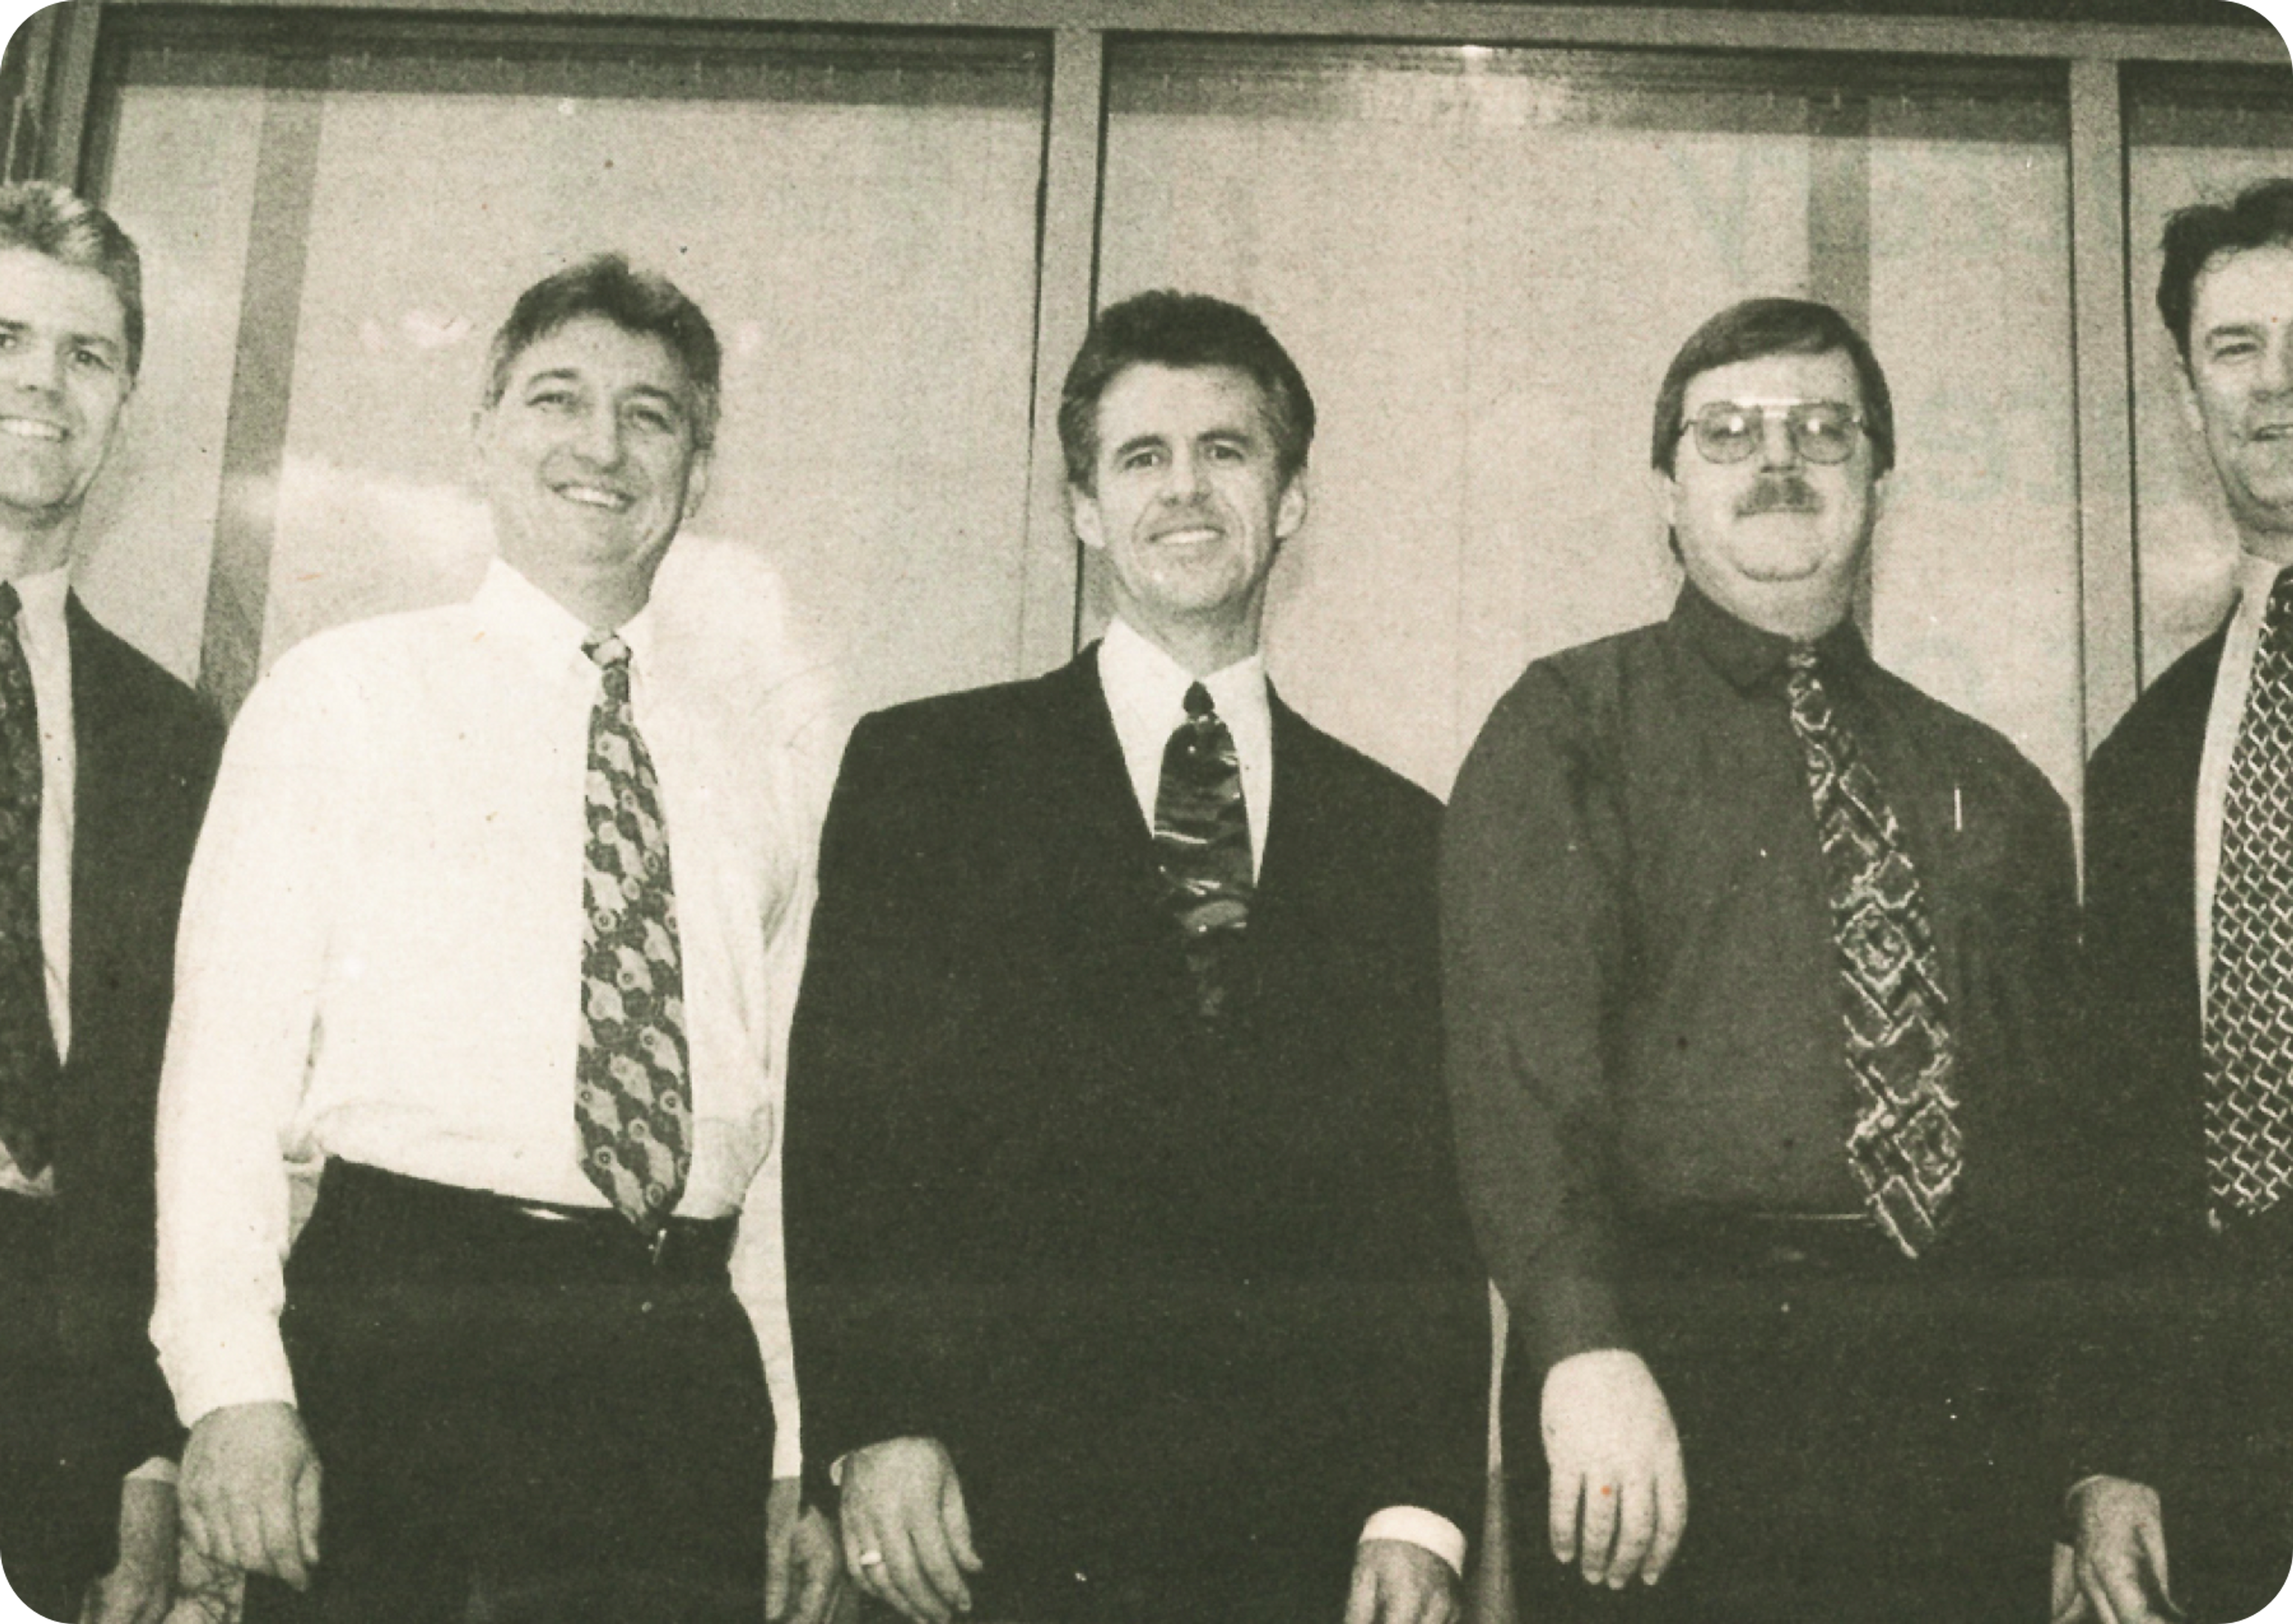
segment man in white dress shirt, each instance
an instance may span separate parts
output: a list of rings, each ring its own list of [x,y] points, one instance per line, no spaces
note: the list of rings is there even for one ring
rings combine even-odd
[[[530,287],[498,335],[474,448],[499,554],[469,603],[346,626],[297,646],[251,695],[234,729],[190,886],[159,1114],[159,1293],[152,1332],[190,1437],[181,1485],[186,1534],[215,1558],[287,1582],[250,1587],[251,1616],[459,1620],[476,1589],[495,1619],[691,1620],[822,1615],[832,1596],[833,1537],[817,1512],[798,1513],[797,1405],[780,1251],[778,1114],[785,1029],[807,921],[808,852],[787,761],[741,737],[690,650],[662,638],[647,604],[662,556],[704,491],[717,410],[719,347],[704,315],[666,279],[601,255]],[[290,1242],[290,1168],[315,1157],[326,1166],[310,1224]]]

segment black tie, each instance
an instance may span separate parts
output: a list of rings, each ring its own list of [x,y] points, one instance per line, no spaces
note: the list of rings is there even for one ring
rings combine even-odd
[[[1195,990],[1197,1012],[1205,1019],[1217,1017],[1225,1007],[1233,970],[1228,958],[1244,932],[1254,890],[1252,851],[1236,752],[1230,731],[1217,715],[1208,690],[1198,681],[1188,687],[1184,702],[1187,718],[1172,733],[1164,753],[1155,813],[1155,842],[1166,883],[1166,898],[1181,931]]]
[[[33,684],[16,622],[21,602],[12,583],[0,583],[0,1138],[21,1174],[37,1177],[52,1161],[53,1120],[61,1068],[46,1002],[46,982],[39,905],[39,843],[43,778],[42,754]]]

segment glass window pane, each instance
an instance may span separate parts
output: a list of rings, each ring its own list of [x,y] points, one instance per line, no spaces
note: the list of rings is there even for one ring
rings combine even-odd
[[[2148,683],[2218,624],[2230,608],[2237,541],[2212,465],[2183,415],[2184,377],[2178,351],[2155,307],[2164,223],[2172,211],[2201,201],[2226,202],[2252,181],[2293,174],[2293,76],[2284,71],[2211,66],[2200,73],[2159,67],[2127,70],[2125,85],[2128,182],[2129,290],[2135,387],[2135,496],[2142,680]]]
[[[147,415],[140,454],[168,483],[121,494],[114,569],[141,568],[125,538],[168,521],[174,531],[274,519],[263,659],[328,624],[466,593],[486,554],[482,512],[466,486],[466,432],[490,333],[523,287],[583,254],[615,247],[669,273],[709,314],[725,347],[725,419],[707,503],[690,531],[760,550],[782,574],[807,650],[838,663],[840,712],[1014,675],[1031,408],[1036,225],[1048,53],[1034,36],[424,25],[301,19],[265,39],[134,29],[109,53],[108,200],[155,255],[154,380],[182,410]],[[284,400],[247,384],[268,364],[288,381]]]
[[[1530,658],[1664,614],[1678,582],[1649,496],[1649,418],[1665,365],[1696,325],[1739,296],[1802,293],[1838,303],[1869,331],[1895,391],[1903,460],[1877,545],[1872,626],[1879,656],[1906,675],[2005,730],[2068,789],[2078,782],[2079,722],[2066,113],[2060,68],[1819,61],[1792,57],[1134,40],[1112,51],[1100,297],[1170,284],[1228,295],[1259,311],[1296,354],[1323,410],[1309,525],[1276,576],[1269,654],[1292,696],[1337,731],[1439,790],[1491,705]]]

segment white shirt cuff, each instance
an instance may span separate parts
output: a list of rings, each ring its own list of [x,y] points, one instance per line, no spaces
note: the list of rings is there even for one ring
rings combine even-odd
[[[1398,1506],[1379,1510],[1366,1521],[1360,1539],[1396,1539],[1414,1543],[1434,1553],[1462,1578],[1468,1547],[1466,1537],[1451,1521],[1437,1513],[1417,1507]]]

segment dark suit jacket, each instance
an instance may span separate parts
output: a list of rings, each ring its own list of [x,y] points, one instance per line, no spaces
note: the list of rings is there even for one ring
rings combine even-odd
[[[901,1434],[938,1437],[952,1450],[997,1596],[1060,1616],[1142,1588],[1172,1617],[1189,1582],[1215,1596],[1225,1563],[1282,1580],[1334,1618],[1364,1518],[1385,1505],[1420,1505],[1474,1530],[1485,1460],[1486,1306],[1456,1186],[1439,1071],[1434,800],[1273,702],[1276,796],[1234,1003],[1219,1025],[1201,1027],[1149,835],[1128,780],[1091,651],[1041,679],[917,702],[865,718],[850,741],[823,834],[820,899],[791,1047],[785,1196],[791,1306],[810,1464]]]
[[[82,1379],[67,1439],[77,1439],[74,1464],[109,1494],[116,1516],[117,1478],[154,1453],[174,1453],[178,1439],[172,1403],[147,1336],[154,1278],[154,1106],[172,992],[175,927],[183,881],[219,755],[223,727],[202,700],[169,674],[96,623],[75,596],[66,601],[77,749],[71,919],[71,1045],[61,1086],[55,1162],[60,1331],[64,1352]]]

